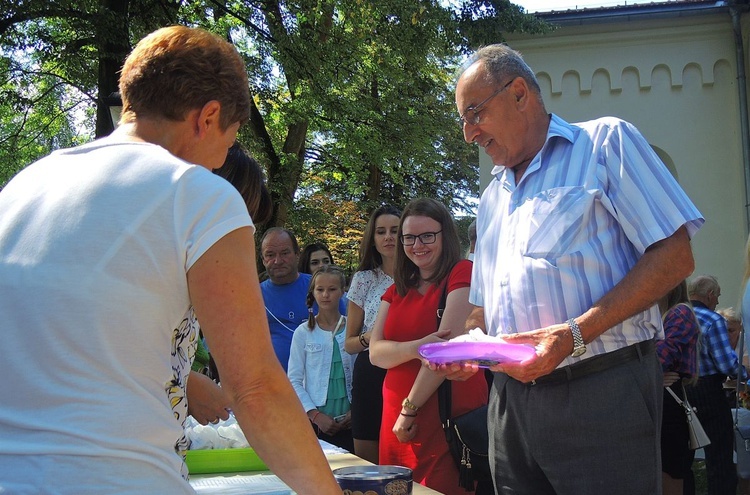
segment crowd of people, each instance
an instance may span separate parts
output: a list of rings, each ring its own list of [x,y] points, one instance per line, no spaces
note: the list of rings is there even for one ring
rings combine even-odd
[[[192,493],[182,456],[188,446],[181,427],[188,413],[204,424],[235,416],[249,441],[271,469],[298,493],[341,493],[317,441],[323,439],[376,463],[410,467],[415,481],[445,494],[465,494],[438,413],[438,388],[451,379],[453,415],[487,406],[492,484],[475,486],[477,493],[552,495],[694,493],[687,422],[676,398],[689,400],[712,442],[705,450],[709,493],[734,493],[738,480],[733,466],[731,405],[723,387],[726,377],[748,378],[737,357],[738,329],[750,322],[726,308],[716,311],[721,290],[716,277],[695,275],[690,239],[705,221],[636,128],[612,116],[574,125],[547,111],[535,75],[519,54],[505,45],[484,46],[467,61],[457,81],[456,102],[465,141],[480,145],[492,159],[494,177],[481,198],[477,217],[468,230],[469,253],[463,252],[455,221],[445,205],[426,197],[372,211],[360,243],[358,268],[349,281],[325,244],[315,242],[301,249],[293,231],[279,226],[267,229],[260,240],[260,254],[267,279],[261,282],[255,262],[255,226],[269,220],[272,206],[260,166],[234,141],[252,106],[243,61],[231,44],[202,30],[176,26],[156,31],[139,42],[123,66],[120,84],[124,107],[119,128],[109,137],[46,157],[18,174],[0,193],[0,302],[6,365],[16,374],[0,384],[0,493]],[[523,361],[492,364],[488,375],[475,361],[443,364],[423,362],[417,350],[424,344],[448,341],[477,327],[512,344],[532,344],[536,355]],[[750,314],[750,288],[745,288],[741,313]]]

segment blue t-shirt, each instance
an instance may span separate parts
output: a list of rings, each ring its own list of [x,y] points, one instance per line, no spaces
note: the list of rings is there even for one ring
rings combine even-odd
[[[279,285],[272,283],[270,279],[261,283],[261,289],[264,299],[273,347],[278,359],[286,372],[288,364],[292,337],[296,328],[308,319],[309,313],[306,304],[306,296],[311,278],[310,274],[300,273],[296,281],[289,284]]]
[[[300,324],[307,321],[309,313],[306,303],[306,296],[312,276],[311,274],[299,273],[298,279],[290,284],[279,285],[273,284],[269,278],[260,284],[265,304],[274,350],[285,371],[287,370],[291,342],[294,331]],[[348,302],[344,293],[339,303],[339,312],[346,317]],[[314,314],[318,314],[318,307],[316,303],[312,306]]]

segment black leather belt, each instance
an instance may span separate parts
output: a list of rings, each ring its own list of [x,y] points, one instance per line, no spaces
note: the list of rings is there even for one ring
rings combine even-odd
[[[655,352],[655,344],[654,340],[647,340],[607,353],[598,355],[593,357],[556,370],[529,383],[530,386],[538,385],[559,384],[574,380],[588,375],[606,370],[631,361],[639,360],[645,355]]]

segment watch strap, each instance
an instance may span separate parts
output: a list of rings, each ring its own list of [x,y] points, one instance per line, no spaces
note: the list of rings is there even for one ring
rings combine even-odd
[[[573,340],[573,352],[570,354],[575,357],[582,355],[586,351],[585,345],[580,328],[573,318],[571,318],[566,322],[570,329]]]

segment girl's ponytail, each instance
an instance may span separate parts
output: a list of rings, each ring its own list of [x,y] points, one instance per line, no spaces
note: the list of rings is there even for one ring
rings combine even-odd
[[[313,310],[313,306],[315,301],[314,296],[314,291],[316,276],[317,272],[312,276],[306,297],[306,303],[308,310],[308,328],[312,331],[315,327],[315,318]]]

